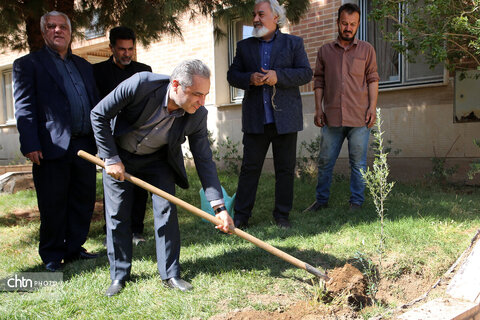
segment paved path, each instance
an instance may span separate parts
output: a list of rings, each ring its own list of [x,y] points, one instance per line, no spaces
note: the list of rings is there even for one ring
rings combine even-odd
[[[441,298],[430,301],[421,306],[407,312],[398,317],[398,319],[409,320],[448,320],[452,319],[459,320],[480,320],[480,247],[479,232],[472,241],[476,241],[468,255],[460,266],[448,285],[445,298]]]

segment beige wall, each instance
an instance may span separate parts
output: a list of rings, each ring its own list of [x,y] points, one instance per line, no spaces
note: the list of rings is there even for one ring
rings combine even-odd
[[[378,106],[382,110],[383,120],[384,140],[392,143],[386,145],[401,152],[397,155],[392,153],[389,157],[392,168],[392,176],[402,180],[410,180],[420,178],[432,170],[432,157],[448,157],[447,166],[459,165],[459,171],[453,178],[458,181],[464,181],[470,162],[480,157],[480,149],[474,146],[472,142],[474,138],[480,138],[480,123],[453,123],[453,105],[454,89],[452,80],[446,80],[445,83],[407,88],[386,89],[380,90]],[[298,25],[285,27],[282,31],[302,36],[312,69],[315,65],[316,52],[320,46],[335,39],[337,32],[335,24],[338,8],[343,1],[334,1],[312,0],[310,11]],[[216,126],[210,127],[218,141],[227,137],[241,143],[241,106],[228,104],[228,85],[225,79],[228,50],[228,45],[225,41],[216,44],[215,50],[216,68],[215,76],[218,90],[216,104],[218,109],[210,111],[210,117],[215,119]],[[313,89],[311,84],[302,87],[304,118],[304,130],[299,132],[298,143],[311,140],[320,134],[320,129],[313,124],[314,104]],[[343,173],[348,173],[348,154],[345,142],[340,155],[336,170]],[[265,167],[270,170],[272,166],[271,159],[267,159]],[[370,149],[369,153],[370,159],[373,153]],[[267,156],[271,157],[271,149]]]
[[[14,123],[10,123],[8,124],[0,124],[0,165],[8,164],[15,162],[22,162],[23,158],[19,150],[18,133],[16,127]],[[4,54],[0,54],[0,76],[4,70],[12,69],[12,66],[15,59],[24,55],[24,52],[13,52],[5,48]],[[0,108],[0,112],[3,112],[3,89],[0,93],[0,103],[2,108]]]
[[[152,44],[147,48],[143,47],[137,43],[137,60],[151,66],[154,72],[158,73],[169,74],[178,63],[186,59],[199,59],[203,61],[213,70],[214,64],[213,39],[213,25],[210,18],[198,17],[194,21],[190,21],[186,15],[181,25],[183,32],[183,39],[176,36],[170,36],[166,35],[158,42]],[[211,105],[213,102],[212,97],[215,89],[213,85],[206,103]]]
[[[389,155],[393,174],[401,179],[422,178],[424,173],[431,171],[431,158],[448,156],[449,162],[460,164],[460,173],[455,176],[456,180],[465,180],[464,173],[473,159],[480,158],[480,149],[475,147],[471,141],[475,138],[480,138],[480,123],[453,123],[453,104],[454,90],[452,80],[447,80],[444,84],[430,85],[422,87],[381,90],[378,105],[382,110],[384,122],[385,140],[391,140],[391,148],[401,150],[399,155]],[[237,104],[229,104],[229,86],[225,77],[228,67],[228,43],[226,38],[218,42],[214,41],[212,18],[199,17],[192,21],[185,16],[183,26],[183,38],[168,36],[146,48],[137,44],[137,60],[152,66],[154,72],[169,74],[177,63],[184,59],[198,58],[206,62],[212,71],[211,88],[206,105],[209,112],[208,126],[218,143],[228,137],[236,142],[241,142],[241,106]],[[321,45],[336,38],[336,11],[342,1],[311,0],[311,10],[297,26],[286,26],[283,30],[303,37],[312,68],[315,64],[316,52]],[[320,134],[320,129],[313,125],[314,102],[311,84],[302,87],[302,94],[304,110],[304,130],[299,133],[298,141],[308,141]],[[107,39],[103,37],[92,40],[74,43],[74,52],[88,58],[88,52],[108,45]],[[336,168],[342,172],[348,172],[347,150],[344,145]],[[0,69],[10,65],[19,54],[0,54]],[[271,161],[267,158],[266,167],[271,168]],[[272,157],[270,152],[267,157]]]
[[[16,59],[26,54],[26,52],[22,52],[12,51],[8,49],[5,49],[0,55],[0,68],[1,70],[9,68],[11,68],[14,61]]]
[[[401,152],[397,155],[391,154],[392,176],[402,180],[410,180],[422,177],[431,170],[432,163],[431,158],[448,156],[447,165],[459,164],[459,173],[453,177],[458,181],[463,181],[470,162],[480,156],[480,149],[475,147],[471,141],[475,138],[480,138],[480,123],[453,124],[453,84],[451,80],[446,83],[406,89],[402,88],[381,90],[378,105],[382,109],[384,137],[385,141],[391,141],[390,147]],[[218,143],[228,137],[241,145],[241,106],[237,104],[230,104],[229,87],[225,77],[228,67],[228,44],[227,39],[214,43],[211,19],[203,18],[184,24],[184,40],[169,37],[150,47],[138,49],[138,60],[150,64],[155,72],[169,73],[175,64],[182,59],[195,57],[204,60],[210,67],[213,73],[211,89],[207,107],[209,111],[209,129]],[[315,64],[316,52],[319,46],[336,38],[335,22],[338,8],[343,1],[334,1],[312,0],[310,11],[302,22],[295,26],[287,26],[283,31],[304,37],[305,46],[312,68]],[[313,125],[314,102],[311,84],[302,87],[302,93],[304,113],[304,130],[299,133],[298,142],[311,140],[320,134],[320,129]],[[348,173],[348,154],[345,142],[336,168],[337,172]],[[272,169],[271,149],[267,155],[266,169]],[[225,32],[227,26],[222,26]]]
[[[19,136],[15,123],[10,123],[6,124],[0,124],[0,165],[24,163],[25,159],[20,151]],[[98,49],[108,47],[108,42],[105,37],[101,37],[90,40],[76,41],[72,44],[72,49],[74,53],[94,63],[95,56],[94,58],[88,54]],[[29,52],[14,52],[7,49],[0,55],[0,75],[3,70],[12,69],[13,62],[16,59],[27,54]],[[2,108],[0,112],[3,112],[3,92],[0,92],[0,101]]]

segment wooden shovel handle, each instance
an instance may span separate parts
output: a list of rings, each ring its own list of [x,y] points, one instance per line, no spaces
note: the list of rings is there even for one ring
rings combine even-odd
[[[247,233],[240,229],[230,226],[229,231],[234,234],[246,240],[280,258],[290,263],[299,268],[303,269],[312,274],[328,282],[329,277],[323,272],[306,263]],[[125,179],[138,186],[169,201],[174,204],[181,207],[195,215],[207,220],[215,225],[220,225],[224,224],[221,220],[174,196],[146,182],[127,173],[125,173]],[[78,151],[78,156],[86,160],[95,164],[100,167],[105,168],[104,162],[99,158],[88,153],[82,150]]]

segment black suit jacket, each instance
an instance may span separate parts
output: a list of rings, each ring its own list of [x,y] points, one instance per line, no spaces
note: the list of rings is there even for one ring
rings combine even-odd
[[[40,149],[45,159],[55,159],[64,155],[70,143],[71,133],[71,120],[70,105],[61,75],[59,73],[46,48],[45,46],[41,50],[29,54],[14,61],[13,68],[14,95],[15,101],[15,115],[20,136],[21,152],[26,154]],[[71,56],[83,80],[92,108],[99,101],[91,64],[76,55]],[[94,147],[92,134],[92,146]],[[92,152],[95,150],[86,150]]]
[[[305,51],[302,38],[277,31],[270,57],[270,69],[275,70],[277,75],[276,94],[274,99],[277,109],[273,111],[277,132],[281,134],[295,132],[303,130],[303,121],[302,104],[299,87],[311,81],[313,73]],[[236,54],[227,74],[228,83],[233,86],[245,90],[242,106],[242,130],[246,133],[263,133],[264,127],[263,87],[250,85],[250,77],[252,73],[261,71],[260,43],[259,39],[252,37],[238,42]]]
[[[120,136],[138,128],[144,124],[163,101],[168,88],[169,80],[168,76],[146,72],[142,72],[134,75],[122,83],[96,105],[91,114],[92,125],[97,143],[100,158],[111,158],[119,154],[115,141],[115,136]],[[204,189],[207,200],[211,201],[223,198],[215,164],[212,159],[212,154],[208,140],[207,121],[207,110],[202,106],[193,114],[186,113],[181,117],[175,119],[169,133],[168,142],[168,161],[176,176],[176,184],[183,188],[188,188],[188,183],[181,146],[188,136],[190,150],[194,159],[196,168]]]
[[[116,86],[136,73],[146,71],[152,72],[152,68],[145,64],[133,61],[123,69],[119,68],[113,61],[113,55],[108,60],[98,63],[94,64],[93,67],[94,75],[99,92],[102,99],[113,90]]]

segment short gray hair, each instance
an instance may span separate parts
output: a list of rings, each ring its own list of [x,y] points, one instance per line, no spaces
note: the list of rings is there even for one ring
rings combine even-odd
[[[210,70],[207,65],[200,60],[196,59],[192,60],[185,60],[183,61],[175,67],[171,75],[171,80],[177,80],[182,87],[190,87],[193,83],[193,76],[197,75],[198,76],[209,79],[211,74]]]
[[[279,4],[277,0],[256,0],[254,5],[264,2],[269,3],[269,4],[274,15],[278,17],[277,24],[279,28],[283,27],[286,23],[287,21],[286,17],[285,8],[281,5]]]
[[[71,22],[68,16],[64,13],[57,11],[50,11],[43,15],[40,20],[40,26],[42,34],[45,34],[46,30],[46,28],[47,18],[51,16],[60,16],[64,17],[69,27],[70,34],[72,32],[71,23]]]

